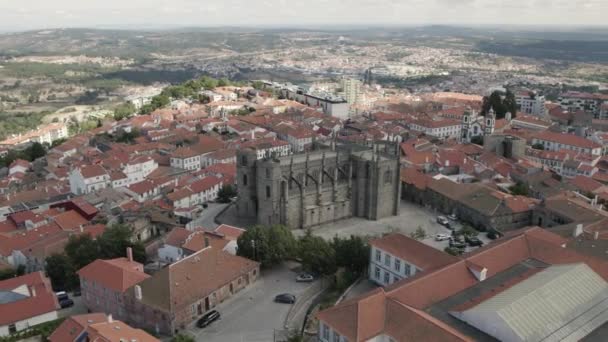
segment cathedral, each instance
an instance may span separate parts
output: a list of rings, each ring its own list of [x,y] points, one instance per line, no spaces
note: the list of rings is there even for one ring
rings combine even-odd
[[[351,217],[360,217],[373,220],[398,214],[400,190],[399,157],[399,145],[388,142],[378,142],[365,146],[352,144],[334,145],[311,152],[282,157],[268,156],[259,160],[255,151],[245,149],[237,152],[237,181],[238,197],[236,205],[237,215],[263,225],[282,224],[294,229],[311,227]]]

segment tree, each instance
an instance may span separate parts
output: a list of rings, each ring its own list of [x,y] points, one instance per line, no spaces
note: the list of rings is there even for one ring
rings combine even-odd
[[[110,259],[125,256],[127,248],[132,248],[134,260],[144,264],[146,261],[145,247],[140,243],[133,243],[131,240],[133,234],[131,228],[126,225],[117,224],[107,228],[102,235],[98,238],[97,242],[100,252],[100,258],[105,259]]]
[[[291,232],[287,227],[280,225],[275,225],[270,227],[258,226],[249,229],[238,238],[237,243],[237,255],[245,257],[260,262],[263,267],[269,267],[277,264],[293,256],[296,248],[296,241]]]
[[[221,78],[217,83],[217,86],[220,87],[225,87],[230,85],[230,81],[229,80],[225,78]]]
[[[417,240],[421,240],[425,239],[427,235],[425,230],[420,226],[418,226],[416,230],[410,234],[410,237]]]
[[[57,290],[72,290],[78,287],[79,283],[79,280],[76,274],[76,269],[72,263],[71,259],[65,254],[55,254],[46,258],[46,273],[50,279],[54,289]]]
[[[337,269],[335,252],[331,245],[322,238],[317,236],[312,235],[312,231],[308,230],[304,236],[298,241],[298,255],[304,269],[309,272],[314,272],[326,275],[334,273]]]
[[[64,249],[67,256],[74,267],[77,270],[87,265],[101,257],[99,246],[97,242],[93,240],[89,233],[77,236],[71,236],[68,243]]]
[[[521,182],[519,182],[517,183],[509,188],[509,189],[513,195],[529,196],[529,190],[527,186],[523,183]]]
[[[173,342],[195,342],[195,339],[189,335],[183,334],[180,333],[173,337],[174,338],[170,341]]]
[[[233,185],[228,184],[224,184],[220,190],[218,192],[218,201],[221,203],[230,203],[232,198],[236,196],[237,192]]]
[[[114,110],[114,115],[113,113],[114,120],[119,121],[125,118],[127,118],[133,115],[136,111],[136,109],[134,105],[130,102],[126,102],[117,106]]]
[[[505,115],[507,111],[511,113],[511,118],[515,118],[517,113],[518,107],[516,100],[515,94],[509,89],[507,89],[505,97],[503,101],[503,105],[506,110]]]
[[[334,249],[336,265],[339,267],[343,267],[354,274],[359,275],[363,273],[368,266],[370,249],[368,244],[362,237],[351,235],[348,239],[338,238],[337,236],[332,239],[331,246]]]
[[[46,151],[43,145],[38,142],[34,142],[30,147],[28,150],[29,150],[29,154],[30,156],[29,160],[32,161],[45,156],[46,155]]]

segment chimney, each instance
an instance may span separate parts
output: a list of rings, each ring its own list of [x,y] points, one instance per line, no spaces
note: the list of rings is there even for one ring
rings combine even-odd
[[[599,238],[599,231],[595,231],[594,234],[594,240],[598,240]]]
[[[140,285],[135,285],[134,289],[135,291],[135,297],[137,300],[141,300],[142,298],[142,290]]]
[[[113,318],[111,314],[108,314],[107,321],[108,319],[108,323],[113,323]]]
[[[133,254],[132,249],[131,247],[127,247],[127,256],[128,260],[132,262],[133,260]]]
[[[583,233],[583,225],[581,224],[577,224],[573,233],[573,235],[575,238],[579,236]]]
[[[32,297],[36,297],[37,295],[35,286],[31,286],[30,291],[31,289],[31,295]]]

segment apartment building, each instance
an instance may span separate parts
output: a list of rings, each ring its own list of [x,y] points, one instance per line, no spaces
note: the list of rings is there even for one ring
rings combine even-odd
[[[570,134],[550,132],[551,131],[545,131],[537,134],[533,137],[533,145],[538,144],[542,145],[546,151],[552,151],[569,150],[577,152],[598,156],[602,155],[602,146],[594,141],[581,137]]]
[[[546,98],[542,95],[532,92],[525,91],[517,94],[516,97],[516,102],[519,107],[521,112],[525,114],[540,117],[545,116],[547,113],[545,106]]]
[[[409,124],[409,129],[431,136],[444,139],[453,138],[459,138],[461,134],[462,125],[459,120],[447,119],[438,120],[428,119],[421,119],[413,121]]]

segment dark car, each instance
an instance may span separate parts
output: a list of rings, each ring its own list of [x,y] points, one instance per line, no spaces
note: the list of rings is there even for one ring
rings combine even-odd
[[[450,241],[449,246],[453,248],[460,249],[465,249],[467,245],[461,242],[455,241]]]
[[[76,289],[75,291],[74,289],[73,295],[74,297],[78,297],[81,296],[81,289]]]
[[[220,314],[217,310],[213,310],[211,311],[210,311],[204,315],[197,321],[196,326],[199,328],[203,328],[209,325],[220,318]]]
[[[72,299],[66,298],[68,299],[63,299],[59,301],[59,304],[62,309],[69,308],[67,307],[72,307],[74,305],[74,301]]]
[[[465,240],[469,246],[483,246],[483,242],[479,239],[476,237],[470,237],[468,235],[465,239]]]
[[[285,293],[286,294],[280,294],[275,297],[274,300],[276,303],[280,303],[291,304],[295,303],[296,299],[296,298],[294,295]]]

